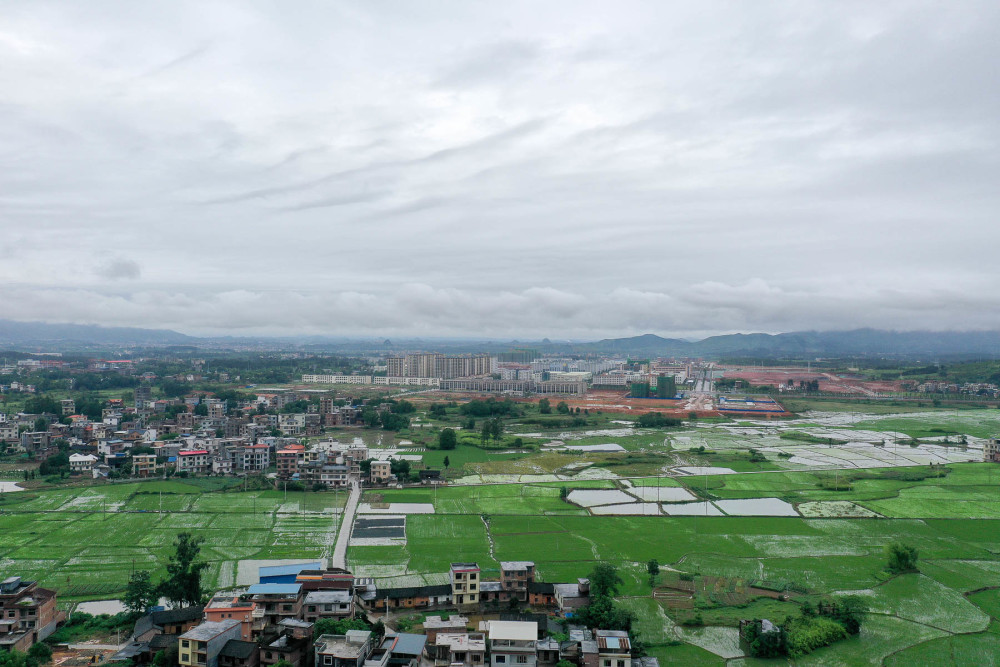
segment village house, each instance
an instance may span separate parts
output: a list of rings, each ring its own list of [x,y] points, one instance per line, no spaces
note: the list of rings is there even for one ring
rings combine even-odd
[[[425,635],[421,634],[400,633],[396,634],[387,633],[379,648],[388,653],[388,667],[419,667],[421,657],[424,651],[427,639]]]
[[[432,646],[436,644],[436,639],[439,633],[465,633],[469,625],[469,617],[452,614],[446,619],[438,615],[430,615],[426,616],[423,624],[424,631],[428,639],[428,643]]]
[[[485,664],[486,646],[486,639],[484,633],[452,632],[442,632],[437,635],[435,644],[432,648],[433,652],[431,656],[435,665],[447,665],[469,667],[481,667]]]
[[[218,655],[229,640],[240,638],[240,622],[233,619],[216,622],[204,622],[181,635],[178,640],[178,664],[182,667],[218,667]]]
[[[509,621],[486,621],[489,642],[490,658],[490,667],[535,667],[537,663],[536,647],[538,636],[538,627],[536,622]]]
[[[12,576],[0,581],[0,650],[13,650],[26,651],[35,643],[43,640],[54,632],[58,623],[66,617],[56,609],[56,591],[38,587],[37,582],[24,580],[20,577]]]
[[[446,584],[442,585],[431,585],[416,587],[402,587],[378,589],[374,597],[371,601],[371,608],[376,611],[385,610],[387,605],[389,609],[433,609],[452,605],[452,587]]]
[[[459,607],[479,604],[480,567],[475,563],[452,563],[450,568],[452,595],[452,602]]]
[[[132,454],[133,475],[144,478],[147,477],[155,476],[160,467],[157,463],[157,458],[155,454]]]
[[[528,585],[534,581],[535,575],[535,563],[527,561],[501,561],[501,580],[502,588],[501,601],[513,599],[523,602],[528,602]]]
[[[983,458],[984,462],[1000,462],[1000,438],[991,438],[983,443]]]
[[[631,667],[631,649],[629,636],[627,632],[595,629],[593,634],[597,645],[597,656],[598,662],[596,667]]]
[[[554,589],[556,602],[563,613],[572,612],[580,608],[589,604],[589,579],[582,578],[577,580],[577,584],[555,584]]]
[[[391,461],[372,461],[370,465],[370,479],[372,484],[380,485],[389,483],[394,477],[391,471]]]
[[[223,647],[219,653],[218,658],[218,667],[257,667],[259,664],[259,645],[255,642],[242,640],[230,639]]]
[[[347,590],[318,590],[305,593],[302,615],[303,620],[313,622],[322,618],[345,618],[353,616],[354,608],[352,591]]]
[[[90,454],[84,454],[74,453],[69,456],[69,460],[70,470],[72,474],[89,474],[92,470],[94,466],[98,461],[97,457]]]
[[[343,635],[333,635],[325,634],[319,637],[314,643],[315,658],[314,667],[361,667],[372,652],[372,635],[371,631],[349,630]]]
[[[264,627],[265,621],[263,610],[258,611],[257,606],[252,600],[232,595],[219,595],[212,598],[205,607],[203,613],[205,621],[217,622],[225,620],[238,620],[241,624],[241,639],[245,641],[255,640],[260,634]]]
[[[190,474],[206,474],[212,471],[212,457],[209,451],[204,449],[180,451],[177,456],[176,468],[178,472],[186,472]]]
[[[304,667],[309,664],[312,654],[312,648],[313,624],[293,618],[284,618],[277,624],[278,630],[278,635],[264,638],[259,649],[259,662],[262,667],[271,666],[283,661],[294,667]]]
[[[304,598],[301,585],[296,583],[292,584],[280,584],[264,583],[250,586],[248,590],[249,597],[263,613],[268,625],[277,626],[282,619],[300,619],[302,604]],[[266,663],[262,658],[261,662]]]

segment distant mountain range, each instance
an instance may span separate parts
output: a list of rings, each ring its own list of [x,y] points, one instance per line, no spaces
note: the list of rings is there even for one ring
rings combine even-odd
[[[51,345],[61,347],[105,345],[112,346],[193,344],[197,339],[171,330],[122,327],[106,327],[91,325],[63,324],[53,324],[38,322],[20,322],[0,319],[0,347],[15,347],[34,346],[43,347]]]
[[[1000,332],[943,332],[913,331],[905,332],[868,329],[857,329],[848,331],[816,332],[798,332],[775,334],[733,334],[714,336],[696,342],[665,338],[650,334],[626,338],[604,340],[570,346],[577,352],[602,352],[648,356],[788,358],[841,357],[890,357],[923,358],[966,356],[1000,356]]]
[[[530,341],[493,341],[450,339],[370,339],[319,336],[285,337],[197,338],[169,330],[0,320],[0,348],[25,350],[42,348],[58,350],[100,347],[140,346],[144,347],[185,346],[223,349],[253,345],[274,349],[298,349],[317,353],[330,352],[349,354],[361,352],[417,350],[463,353],[480,351],[493,353],[514,348],[531,348],[542,352],[574,354],[602,353],[649,357],[664,356],[718,358],[804,359],[820,357],[881,357],[931,360],[952,357],[1000,356],[1000,332],[963,332],[895,331],[859,329],[849,331],[733,334],[714,336],[697,341],[661,337],[653,334],[588,342]]]

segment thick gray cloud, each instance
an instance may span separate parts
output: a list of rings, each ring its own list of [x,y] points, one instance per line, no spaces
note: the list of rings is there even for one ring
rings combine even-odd
[[[1000,87],[995,86],[1000,6],[986,2],[437,3],[276,3],[272,2],[70,3],[3,3],[0,23],[0,317],[175,328],[190,333],[295,333],[587,337],[647,332],[675,335],[865,326],[946,329],[1000,328],[999,190]]]

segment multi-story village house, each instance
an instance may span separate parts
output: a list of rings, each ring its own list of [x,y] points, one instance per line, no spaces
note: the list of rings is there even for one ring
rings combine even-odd
[[[35,643],[43,640],[55,631],[58,622],[63,621],[64,615],[56,609],[56,591],[38,587],[37,582],[25,581],[20,577],[12,576],[0,581],[0,650],[16,650],[25,651]]]
[[[450,571],[452,591],[452,602],[459,607],[479,604],[480,569],[477,563],[452,563]]]

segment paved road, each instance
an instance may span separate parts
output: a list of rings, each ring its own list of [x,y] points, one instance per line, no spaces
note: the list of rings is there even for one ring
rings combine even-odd
[[[361,486],[355,481],[352,486],[338,534],[333,555],[333,567],[346,569],[346,556],[347,548],[350,537],[352,531],[356,513],[361,497]]]

